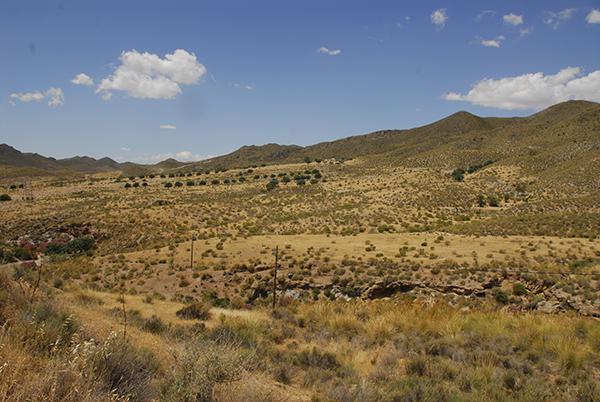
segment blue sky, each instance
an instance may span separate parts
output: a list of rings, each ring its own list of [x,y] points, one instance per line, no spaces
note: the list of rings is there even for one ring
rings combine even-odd
[[[600,2],[596,0],[579,1],[288,1],[284,0],[254,1],[56,1],[2,0],[0,10],[0,140],[25,151],[58,157],[85,155],[151,163],[172,156],[187,160],[226,153],[246,144],[276,143],[305,145],[381,129],[406,128],[426,124],[462,109],[481,115],[526,115],[555,102],[575,98],[600,101]]]

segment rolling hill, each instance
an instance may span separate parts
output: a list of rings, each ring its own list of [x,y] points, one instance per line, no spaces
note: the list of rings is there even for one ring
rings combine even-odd
[[[35,169],[42,172],[68,171],[86,173],[109,171],[120,171],[127,175],[142,174],[152,171],[187,171],[247,167],[255,165],[301,162],[307,158],[345,160],[359,157],[376,158],[392,164],[440,169],[464,168],[490,160],[500,164],[516,165],[531,173],[544,176],[565,178],[579,183],[578,171],[583,167],[600,172],[600,104],[584,101],[569,101],[552,106],[528,117],[499,118],[495,117],[479,117],[463,110],[431,124],[417,128],[401,130],[383,130],[307,146],[270,144],[244,146],[231,153],[198,162],[185,163],[170,159],[151,165],[142,165],[131,163],[119,163],[109,158],[96,159],[88,157],[76,157],[65,159],[48,158],[35,153],[23,153],[5,144],[0,145],[0,165],[14,167]],[[596,175],[585,175],[587,181]]]
[[[87,173],[85,174],[104,172],[119,171],[126,175],[135,175],[146,174],[151,171],[159,171],[179,168],[186,164],[172,159],[168,159],[153,165],[145,165],[129,162],[119,163],[110,158],[106,157],[98,159],[86,156],[78,156],[62,159],[57,159],[40,155],[36,153],[24,153],[6,144],[0,144],[0,171],[2,177],[36,176],[51,175],[69,175]]]
[[[269,144],[263,146],[243,147],[232,153],[196,163],[192,167],[199,169],[242,167],[250,166],[259,162],[269,164],[275,163],[302,162],[305,158],[318,159],[348,159],[360,157],[372,158],[392,164],[447,170],[457,168],[465,168],[490,160],[500,165],[507,164],[518,166],[529,173],[557,180],[566,180],[574,184],[599,184],[596,178],[600,176],[600,104],[584,101],[569,101],[552,106],[528,117],[499,118],[495,117],[481,117],[462,111],[425,126],[406,130],[384,130],[304,147]],[[599,173],[581,175],[581,169]]]

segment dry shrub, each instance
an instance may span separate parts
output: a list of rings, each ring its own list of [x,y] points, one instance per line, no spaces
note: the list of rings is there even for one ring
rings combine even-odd
[[[176,312],[177,317],[184,319],[189,319],[208,320],[210,317],[210,308],[204,304],[197,302],[184,307]]]
[[[254,357],[252,353],[241,350],[238,345],[230,342],[207,341],[197,340],[189,344],[176,358],[176,363],[166,381],[160,398],[165,401],[188,401],[209,402],[215,400],[215,390],[217,386],[224,387],[241,379],[244,372],[252,368]]]
[[[114,333],[102,342],[83,340],[77,324],[70,315],[58,308],[52,300],[41,295],[33,304],[23,297],[21,288],[5,275],[0,276],[0,400],[13,401],[76,401],[125,400],[148,401],[154,398],[152,382],[158,366],[151,354],[135,347]]]
[[[267,378],[253,375],[223,386],[218,386],[215,391],[216,399],[220,402],[286,402],[294,400],[289,393],[290,389],[286,389],[272,383]]]

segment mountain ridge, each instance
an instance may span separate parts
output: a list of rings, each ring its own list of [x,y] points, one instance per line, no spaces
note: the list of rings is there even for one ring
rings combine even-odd
[[[97,159],[86,156],[58,159],[43,156],[36,153],[23,153],[6,144],[0,144],[0,165],[35,168],[45,170],[70,170],[82,173],[93,173],[120,170],[125,174],[134,172],[143,174],[152,171],[185,169],[190,170],[203,170],[247,167],[256,165],[301,162],[310,159],[332,159],[341,160],[380,155],[385,158],[410,164],[434,166],[440,168],[449,168],[490,159],[514,159],[518,155],[535,159],[528,147],[553,146],[553,152],[559,152],[556,147],[565,146],[569,141],[557,135],[563,132],[571,139],[583,141],[582,132],[595,134],[600,112],[600,104],[586,101],[566,101],[552,106],[526,117],[481,117],[466,111],[459,111],[427,125],[409,129],[388,129],[305,146],[270,143],[261,145],[245,145],[230,153],[205,160],[194,162],[181,162],[171,158],[152,165],[146,165],[129,162],[117,162],[107,157]],[[506,151],[513,147],[512,155]]]

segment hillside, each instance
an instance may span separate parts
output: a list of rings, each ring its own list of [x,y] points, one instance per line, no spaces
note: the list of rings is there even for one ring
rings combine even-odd
[[[110,158],[106,157],[98,159],[86,156],[78,156],[62,159],[57,159],[40,155],[36,153],[24,153],[7,144],[0,144],[0,165],[2,174],[1,177],[6,178],[28,176],[69,176],[73,175],[116,171],[120,171],[126,175],[133,175],[146,174],[151,171],[176,168],[185,164],[177,161],[171,160],[160,162],[155,165],[142,165],[129,162],[119,163]]]
[[[244,146],[232,153],[198,162],[185,163],[170,159],[151,165],[142,165],[129,162],[119,163],[109,158],[96,159],[84,156],[58,160],[31,153],[23,153],[5,144],[0,145],[0,165],[7,167],[29,168],[32,174],[53,174],[59,171],[86,173],[120,171],[125,175],[135,175],[174,170],[187,171],[236,168],[267,164],[297,163],[309,159],[326,159],[345,160],[360,157],[381,158],[389,163],[417,167],[427,167],[446,170],[459,167],[464,168],[490,160],[500,164],[511,164],[519,166],[534,174],[564,177],[575,180],[582,163],[587,163],[586,168],[598,169],[598,150],[600,142],[600,104],[584,101],[568,101],[554,106],[525,118],[480,117],[464,111],[460,111],[429,125],[405,130],[383,130],[307,146],[270,144]],[[20,173],[24,169],[11,169]]]
[[[568,101],[554,106],[525,118],[511,118],[481,117],[462,111],[425,126],[404,130],[384,130],[304,147],[289,145],[268,144],[261,146],[243,147],[231,153],[194,164],[193,168],[222,168],[243,167],[261,163],[270,164],[300,162],[306,158],[317,159],[348,159],[376,155],[381,155],[398,163],[422,165],[446,169],[481,162],[488,159],[499,160],[505,158],[529,166],[526,160],[529,155],[535,161],[536,149],[543,149],[559,140],[557,146],[543,152],[543,160],[549,152],[559,153],[563,151],[573,157],[572,144],[586,142],[581,148],[596,150],[599,136],[600,115],[600,104],[583,101]]]
[[[172,159],[148,166],[82,157],[56,160],[3,147],[12,167],[0,167],[0,179],[9,171],[53,176],[0,182],[0,261],[6,273],[0,271],[0,400],[87,400],[311,401],[498,400],[600,400],[600,325],[600,185],[599,181],[600,106],[572,101],[525,118],[483,118],[462,111],[427,126],[409,130],[388,130],[305,147],[276,145],[250,146],[210,161],[185,164]],[[102,169],[119,169],[122,177],[107,173],[84,179],[76,170]],[[325,158],[355,158],[351,161],[332,163]],[[26,161],[47,167],[18,166]]]

